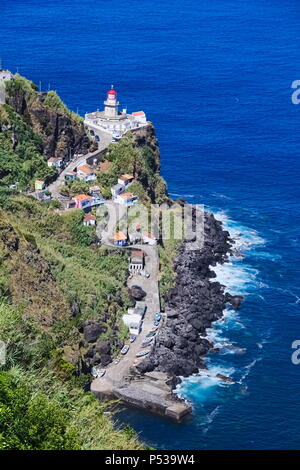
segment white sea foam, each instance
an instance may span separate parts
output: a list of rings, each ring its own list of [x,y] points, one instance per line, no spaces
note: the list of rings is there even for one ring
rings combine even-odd
[[[224,229],[228,230],[232,239],[235,241],[234,248],[234,253],[230,258],[229,262],[222,265],[219,264],[210,268],[217,274],[215,280],[226,286],[226,291],[233,295],[247,295],[247,293],[252,292],[261,287],[261,281],[258,280],[258,271],[239,259],[246,253],[255,248],[264,246],[267,242],[254,230],[243,226],[232,220],[224,212],[220,212],[214,215],[218,220],[222,221]],[[176,387],[176,393],[186,399],[187,398],[192,402],[202,403],[209,401],[214,389],[221,387],[227,387],[232,384],[223,381],[217,377],[217,374],[231,377],[242,374],[237,383],[241,384],[249,374],[251,370],[261,358],[259,356],[246,366],[240,371],[235,370],[233,367],[213,364],[214,358],[208,356],[204,359],[208,369],[199,371],[199,373],[187,378],[183,378],[181,383]],[[230,336],[230,331],[237,328],[241,329],[245,328],[238,312],[231,308],[227,308],[224,312],[223,317],[219,320],[213,323],[213,327],[206,330],[207,337],[215,346],[219,348],[222,355],[246,352],[246,350],[231,342],[227,335]],[[264,338],[258,346],[261,350],[266,341]],[[261,257],[269,257],[268,253],[260,253]],[[219,412],[218,406],[214,411]],[[212,419],[216,416],[212,414]]]
[[[245,251],[252,249],[258,246],[264,246],[267,242],[260,236],[259,236],[258,232],[253,229],[246,227],[235,221],[229,218],[227,214],[223,210],[214,214],[216,219],[222,222],[225,229],[229,231],[231,238],[236,242],[234,247],[238,250]]]
[[[233,367],[216,365],[211,364],[209,358],[205,361],[209,369],[202,369],[196,374],[194,374],[188,378],[180,377],[182,381],[176,388],[176,393],[183,398],[187,398],[193,402],[193,398],[199,399],[206,401],[209,397],[210,389],[217,385],[222,387],[226,387],[232,385],[231,383],[225,382],[220,378],[216,376],[219,374],[229,377],[232,377],[236,371]]]
[[[244,372],[241,377],[237,382],[238,384],[242,384],[246,378],[247,378],[251,371],[251,370],[256,364],[258,362],[263,358],[260,357],[258,357],[255,359],[250,363],[246,366],[244,368]]]
[[[240,263],[238,265],[237,261],[231,261],[224,264],[219,264],[216,266],[210,268],[215,272],[216,276],[215,280],[219,282],[226,287],[226,291],[234,295],[244,294],[252,290],[258,286],[257,279],[258,271],[244,264]]]

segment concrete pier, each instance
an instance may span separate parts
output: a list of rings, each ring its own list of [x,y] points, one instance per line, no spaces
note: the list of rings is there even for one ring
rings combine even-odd
[[[191,406],[178,398],[173,394],[170,386],[167,382],[171,379],[166,374],[158,372],[148,373],[148,374],[132,376],[125,379],[124,383],[112,383],[109,379],[99,378],[93,381],[91,385],[91,391],[101,400],[120,399],[122,403],[132,407],[138,408],[142,410],[154,413],[170,418],[178,422],[185,416],[192,411]]]

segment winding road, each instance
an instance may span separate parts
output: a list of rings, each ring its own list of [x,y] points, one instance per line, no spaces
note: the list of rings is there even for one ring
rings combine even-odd
[[[115,386],[123,383],[131,376],[130,368],[134,365],[143,360],[143,358],[137,358],[136,355],[139,351],[149,349],[146,347],[141,349],[141,344],[146,337],[147,333],[152,329],[155,313],[160,311],[160,301],[158,281],[159,267],[159,258],[157,246],[137,244],[136,245],[123,247],[123,249],[141,249],[145,254],[145,268],[150,274],[149,278],[136,274],[127,280],[127,286],[138,285],[147,293],[145,300],[147,308],[144,318],[141,332],[138,336],[134,343],[131,343],[128,353],[124,356],[120,355],[106,369],[106,373],[104,377],[95,379],[91,385],[91,391],[95,392],[100,391],[104,388],[109,390]],[[116,248],[111,241],[117,222],[123,218],[126,212],[126,208],[112,202],[108,201],[106,205],[109,217],[106,231],[102,231],[100,235],[102,244]]]

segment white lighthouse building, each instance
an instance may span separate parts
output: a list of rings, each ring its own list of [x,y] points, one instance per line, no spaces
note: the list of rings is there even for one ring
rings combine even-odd
[[[142,111],[138,111],[128,115],[126,109],[119,113],[119,103],[116,91],[112,85],[106,95],[106,98],[104,102],[104,111],[98,111],[86,114],[84,122],[90,132],[90,134],[98,140],[101,139],[101,133],[104,132],[110,134],[113,139],[117,140],[121,138],[125,132],[139,128],[143,126],[147,125],[146,114]]]
[[[104,102],[105,107],[104,110],[104,114],[107,118],[111,119],[115,119],[118,118],[119,112],[118,114],[118,109],[119,103],[117,99],[117,94],[112,85],[110,90],[107,93],[107,98]]]

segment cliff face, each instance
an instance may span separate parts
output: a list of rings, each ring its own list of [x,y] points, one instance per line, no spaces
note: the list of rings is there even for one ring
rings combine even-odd
[[[111,196],[110,187],[117,183],[118,175],[129,173],[135,175],[135,181],[131,186],[131,192],[138,196],[142,202],[149,203],[161,203],[168,199],[166,184],[164,180],[160,175],[160,154],[154,126],[150,124],[137,130],[126,133],[118,143],[110,145],[106,156],[106,160],[101,163],[98,177],[98,181],[102,189],[103,194],[109,197]]]
[[[147,165],[139,165],[137,164],[135,168],[137,179],[143,186],[146,190],[148,195],[150,198],[152,203],[159,203],[164,201],[168,197],[166,183],[160,175],[160,152],[155,130],[154,125],[151,124],[138,130],[133,133],[133,145],[140,150]]]
[[[42,140],[43,154],[49,157],[59,157],[68,160],[71,154],[78,153],[85,153],[90,146],[90,142],[85,131],[83,123],[79,117],[69,111],[54,92],[44,93],[38,93],[32,83],[22,77],[20,77],[6,84],[6,103],[12,107],[24,120]]]

